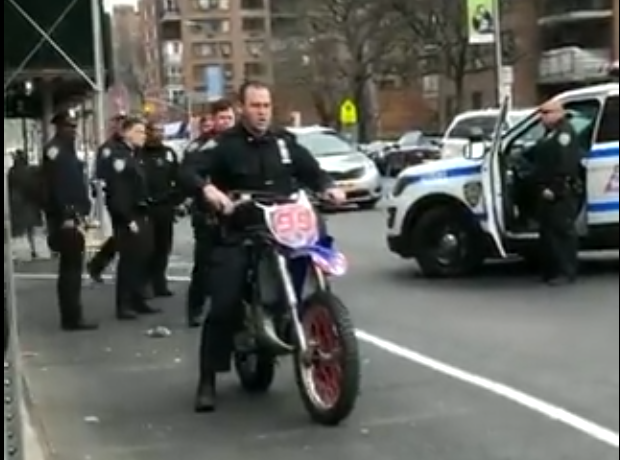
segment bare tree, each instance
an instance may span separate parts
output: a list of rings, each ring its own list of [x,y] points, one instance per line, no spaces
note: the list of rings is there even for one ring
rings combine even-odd
[[[382,0],[299,0],[295,3],[300,9],[297,17],[301,18],[298,29],[305,38],[306,73],[306,77],[311,79],[317,85],[324,103],[332,104],[331,110],[324,112],[334,114],[338,104],[346,97],[354,100],[359,112],[359,135],[361,140],[365,140],[372,136],[377,118],[377,106],[373,89],[377,78],[393,67],[393,59],[397,51],[402,49],[403,26],[399,13],[386,7]]]
[[[274,75],[278,86],[286,87],[305,92],[312,105],[321,124],[328,126],[335,126],[337,122],[337,107],[339,102],[346,93],[346,87],[339,63],[330,47],[324,42],[313,40],[310,34],[301,34],[298,28],[296,36],[290,36],[285,39],[278,40],[273,52]]]
[[[426,68],[421,72],[438,74],[454,83],[456,110],[460,110],[463,105],[465,80],[468,74],[484,71],[495,66],[492,46],[470,44],[468,35],[466,2],[451,0],[388,0],[386,7],[391,8],[400,15],[420,55],[426,57],[421,62]],[[512,64],[517,58],[513,36],[506,33],[502,40],[503,64]]]

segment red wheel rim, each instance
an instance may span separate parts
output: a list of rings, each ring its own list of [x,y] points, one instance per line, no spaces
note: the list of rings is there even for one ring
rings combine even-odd
[[[314,304],[307,313],[304,322],[308,341],[314,349],[315,358],[310,370],[310,374],[316,397],[322,406],[330,408],[336,404],[340,397],[342,368],[339,360],[340,354],[340,340],[328,309]]]

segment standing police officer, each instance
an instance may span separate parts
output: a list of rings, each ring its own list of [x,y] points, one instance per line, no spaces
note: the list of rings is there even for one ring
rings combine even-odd
[[[239,91],[242,106],[241,123],[223,133],[210,143],[209,155],[191,156],[184,160],[181,177],[188,189],[192,189],[219,212],[226,213],[232,212],[233,204],[226,191],[247,190],[271,192],[284,195],[297,191],[300,184],[312,190],[325,194],[326,198],[338,204],[343,203],[346,198],[341,190],[335,187],[329,176],[320,167],[315,158],[288,133],[271,128],[272,106],[270,89],[259,83],[246,83]],[[216,374],[230,371],[234,335],[237,327],[248,264],[244,248],[238,243],[221,239],[216,241],[210,259],[213,263],[209,271],[211,306],[202,330],[200,357],[200,378],[195,405],[196,412],[210,412],[216,409]]]
[[[44,156],[42,164],[42,174],[45,199],[44,208],[47,220],[49,244],[51,249],[59,254],[59,264],[57,284],[57,292],[62,330],[69,331],[93,330],[96,325],[85,322],[82,315],[81,292],[82,274],[85,250],[84,225],[90,213],[90,201],[82,164],[78,158],[75,145],[77,123],[67,114],[58,114],[52,121],[56,128],[55,135],[44,148]]]
[[[128,117],[121,125],[123,140],[111,154],[109,171],[106,175],[106,186],[107,204],[113,227],[115,240],[119,254],[117,267],[116,296],[117,318],[122,321],[136,319],[139,314],[149,314],[158,312],[147,304],[144,298],[144,287],[147,281],[146,267],[152,250],[152,230],[148,216],[148,191],[144,168],[138,156],[139,149],[143,147],[146,137],[146,125],[141,119]]]
[[[578,265],[578,238],[575,225],[580,199],[583,194],[583,185],[581,181],[581,174],[583,151],[576,134],[570,123],[563,106],[558,101],[550,101],[540,108],[541,119],[547,130],[546,136],[534,146],[528,155],[533,163],[534,169],[533,175],[538,185],[540,237],[543,281],[554,285],[574,282],[577,275]]]
[[[113,150],[118,149],[118,144],[123,142],[121,134],[121,126],[126,117],[126,114],[118,114],[110,120],[111,134],[109,138],[98,148],[95,161],[95,178],[104,188],[97,188],[97,193],[105,188],[106,178],[106,169],[109,165],[109,159]],[[87,263],[87,270],[90,278],[99,283],[103,281],[102,275],[105,270],[112,262],[117,252],[116,244],[113,236],[109,236],[105,241],[93,258]]]
[[[145,146],[141,150],[140,159],[144,168],[148,192],[150,200],[149,209],[150,222],[152,227],[154,248],[147,266],[148,274],[148,283],[155,297],[168,297],[173,294],[169,289],[166,273],[173,242],[173,233],[175,218],[175,212],[182,199],[177,183],[179,162],[176,154],[173,149],[163,143],[163,127],[150,123],[147,127],[147,140]]]
[[[214,236],[214,227],[208,223],[208,213],[204,205],[202,197],[193,195],[192,210],[192,225],[194,233],[194,243],[193,266],[187,297],[187,318],[189,327],[199,327],[202,323],[203,310],[208,294],[206,279],[207,281],[208,260]],[[192,156],[210,155],[209,143],[220,133],[231,128],[235,122],[235,115],[232,103],[226,100],[221,100],[213,103],[210,108],[210,113],[208,117],[203,118],[201,123],[202,133],[195,141],[191,143],[184,155],[189,162]]]

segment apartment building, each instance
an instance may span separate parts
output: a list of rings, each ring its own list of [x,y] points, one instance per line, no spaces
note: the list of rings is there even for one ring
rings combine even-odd
[[[147,83],[146,92],[152,100],[160,105],[167,103],[169,108],[189,110],[199,108],[210,100],[230,94],[246,79],[260,79],[268,82],[272,80],[272,70],[270,65],[269,38],[271,34],[269,15],[269,0],[141,0],[139,7],[146,65]]]

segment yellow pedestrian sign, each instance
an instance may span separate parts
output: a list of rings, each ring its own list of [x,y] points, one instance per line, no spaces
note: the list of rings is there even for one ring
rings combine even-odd
[[[358,113],[357,108],[353,101],[348,99],[341,104],[340,109],[340,123],[344,125],[354,125],[358,123]]]

